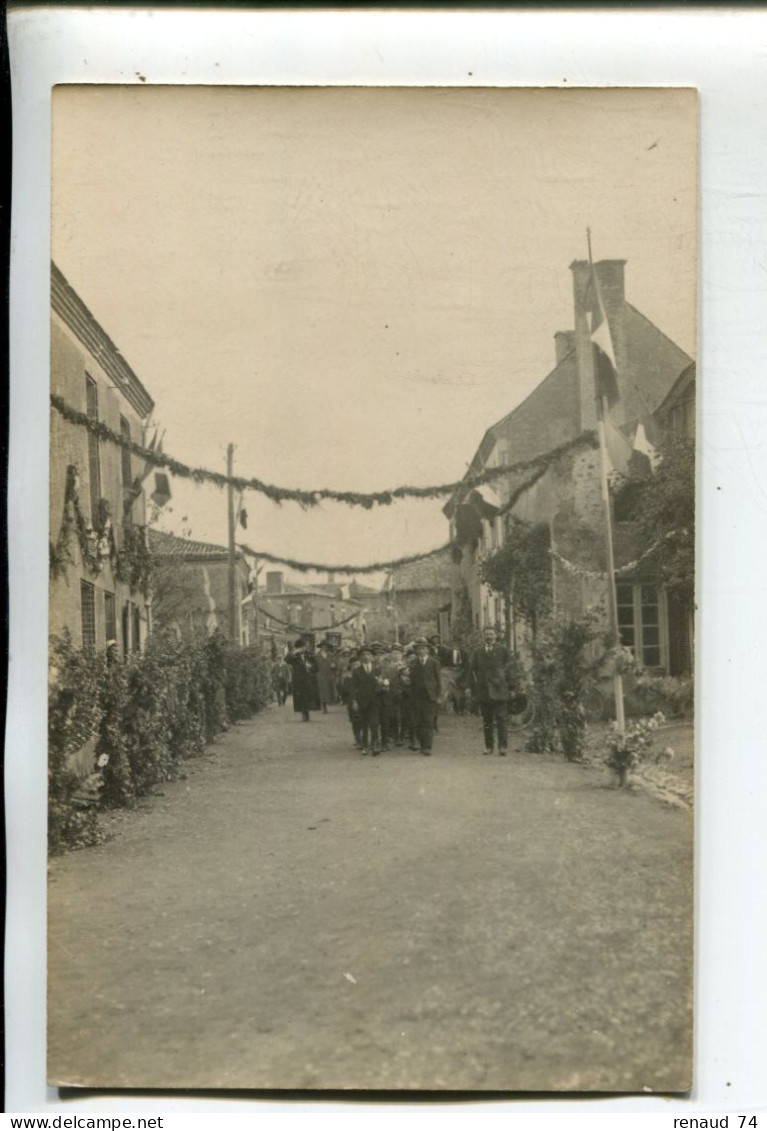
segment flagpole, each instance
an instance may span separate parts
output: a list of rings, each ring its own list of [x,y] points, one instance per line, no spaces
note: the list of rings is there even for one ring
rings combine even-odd
[[[599,391],[596,396],[598,433],[600,457],[600,484],[604,526],[607,574],[608,608],[610,629],[615,648],[620,644],[620,635],[617,608],[617,591],[615,577],[615,569],[608,473],[608,458],[605,427],[605,418],[608,408],[607,399]],[[617,730],[622,734],[625,730],[625,717],[622,675],[616,670],[613,674],[613,682]],[[591,243],[591,230],[587,227],[587,235],[590,270],[594,272]]]

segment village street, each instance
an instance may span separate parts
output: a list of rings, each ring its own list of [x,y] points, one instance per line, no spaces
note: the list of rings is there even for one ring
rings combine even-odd
[[[688,1059],[686,997],[690,976],[689,813],[664,805],[643,791],[611,790],[600,770],[524,752],[516,740],[507,758],[484,757],[477,718],[445,718],[431,759],[403,749],[373,759],[354,752],[343,707],[303,725],[289,707],[273,708],[227,732],[200,760],[186,764],[187,778],[164,786],[133,810],[107,815],[108,842],[52,859],[49,892],[49,1067],[53,1082],[118,1087],[620,1090],[641,1079],[644,1090],[667,1091]]]

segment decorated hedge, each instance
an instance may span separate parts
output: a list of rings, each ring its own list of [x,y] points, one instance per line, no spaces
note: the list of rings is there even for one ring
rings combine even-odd
[[[256,648],[236,649],[221,632],[189,641],[180,641],[173,633],[156,633],[151,637],[144,653],[111,662],[103,655],[90,656],[73,646],[69,637],[51,639],[50,651],[49,722],[49,848],[51,853],[95,843],[99,837],[97,809],[129,806],[159,783],[176,778],[184,761],[202,754],[204,746],[235,721],[250,717],[270,700],[270,660]],[[86,779],[72,767],[73,757],[85,749],[93,759],[93,773]]]

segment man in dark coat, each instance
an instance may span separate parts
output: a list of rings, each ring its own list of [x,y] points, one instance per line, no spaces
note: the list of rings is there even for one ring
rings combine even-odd
[[[299,639],[294,644],[293,651],[286,656],[286,661],[290,666],[292,673],[293,707],[295,712],[301,713],[303,721],[310,721],[310,712],[316,693],[316,670],[314,658],[306,648],[304,641]]]
[[[376,757],[380,752],[380,703],[378,674],[374,667],[372,654],[369,648],[363,648],[361,652],[361,664],[353,670],[351,682],[352,698],[352,706],[358,717],[362,743],[362,754],[371,754]]]
[[[410,671],[410,700],[416,735],[422,755],[430,755],[432,751],[434,723],[441,690],[440,665],[430,654],[429,645],[425,638],[419,638],[416,642],[416,659]]]
[[[493,754],[495,732],[497,732],[499,756],[506,756],[508,741],[508,707],[509,697],[515,689],[513,685],[513,660],[507,648],[498,641],[495,629],[489,626],[483,630],[483,645],[473,653],[470,665],[471,677],[482,715],[485,747],[484,754]]]

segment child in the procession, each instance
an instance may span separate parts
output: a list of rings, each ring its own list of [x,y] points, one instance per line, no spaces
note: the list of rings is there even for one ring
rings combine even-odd
[[[403,743],[402,720],[402,699],[403,691],[401,675],[402,663],[402,646],[396,642],[383,656],[381,667],[381,677],[385,682],[385,692],[382,698],[382,716],[381,720],[382,748],[385,752],[392,746],[402,747]]]

